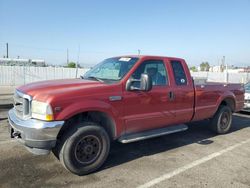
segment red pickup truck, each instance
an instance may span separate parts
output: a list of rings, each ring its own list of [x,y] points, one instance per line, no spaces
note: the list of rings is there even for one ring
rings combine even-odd
[[[19,140],[32,152],[36,154],[47,154],[52,150],[66,168],[73,173],[80,175],[91,173],[101,167],[109,154],[110,142],[116,140],[122,143],[127,143],[186,130],[188,127],[184,123],[202,120],[210,118],[212,130],[219,134],[228,133],[232,123],[232,113],[241,110],[244,105],[244,88],[241,84],[209,83],[195,86],[187,65],[183,59],[178,58],[154,56],[121,56],[107,59],[94,67],[79,79],[72,79],[45,81],[28,84],[17,88],[14,97],[14,108],[9,111],[9,129],[11,137]]]

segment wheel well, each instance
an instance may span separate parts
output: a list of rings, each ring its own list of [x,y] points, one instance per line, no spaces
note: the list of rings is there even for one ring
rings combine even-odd
[[[231,108],[232,112],[236,111],[235,110],[235,103],[234,99],[230,98],[226,98],[221,102],[220,107],[221,105],[228,106]]]
[[[64,134],[65,131],[71,127],[72,127],[72,123],[73,124],[85,121],[90,121],[94,122],[98,124],[104,128],[108,134],[111,140],[115,139],[116,135],[116,126],[114,120],[107,114],[103,112],[95,111],[90,111],[86,112],[83,112],[75,115],[67,120],[61,129],[58,135],[58,137],[59,137]]]

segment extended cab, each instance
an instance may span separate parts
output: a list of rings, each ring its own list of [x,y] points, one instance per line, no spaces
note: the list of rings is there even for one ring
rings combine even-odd
[[[88,174],[98,169],[104,162],[109,154],[110,142],[116,140],[123,143],[127,143],[186,130],[188,126],[183,123],[207,119],[211,120],[211,129],[220,134],[228,133],[232,123],[232,113],[241,110],[244,105],[244,87],[240,84],[210,83],[195,85],[187,65],[183,59],[157,56],[123,56],[106,59],[91,69],[79,79],[72,79],[45,81],[28,84],[17,88],[14,97],[14,108],[9,111],[10,135],[19,140],[32,152],[36,154],[46,154],[52,151],[69,171],[79,175]]]

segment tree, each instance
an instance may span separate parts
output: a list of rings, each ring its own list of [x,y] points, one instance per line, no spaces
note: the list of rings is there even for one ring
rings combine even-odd
[[[190,66],[190,70],[193,72],[197,72],[197,68],[194,66],[192,66],[191,68]]]
[[[71,62],[69,63],[68,63],[67,67],[70,68],[76,68],[76,63],[75,62]]]
[[[208,62],[202,62],[200,65],[200,70],[203,71],[209,71],[210,66]]]

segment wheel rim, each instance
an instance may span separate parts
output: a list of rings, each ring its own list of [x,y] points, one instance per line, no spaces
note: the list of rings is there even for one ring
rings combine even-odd
[[[220,128],[224,130],[224,129],[228,128],[228,127],[230,120],[230,113],[228,112],[223,112],[220,119]]]
[[[94,162],[98,157],[101,151],[101,143],[99,138],[93,135],[89,135],[80,139],[80,140],[77,144],[75,148],[75,156],[78,162],[85,164],[89,164]]]

